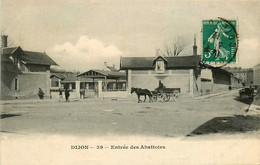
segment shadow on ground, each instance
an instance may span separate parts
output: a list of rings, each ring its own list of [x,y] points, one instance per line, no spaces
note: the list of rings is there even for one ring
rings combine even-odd
[[[241,100],[239,96],[238,96],[234,98],[235,101],[236,99],[236,101],[244,103],[249,105],[250,104],[254,101],[253,100],[252,98],[242,99]]]
[[[228,133],[226,134],[233,133],[244,133],[248,131],[255,131],[260,129],[260,116],[249,116],[235,115],[237,116],[229,117],[217,117],[210,120],[197,128],[189,134],[187,136],[206,135],[206,134],[219,133]]]
[[[21,116],[21,114],[1,114],[0,117],[0,119],[2,119],[10,117]]]

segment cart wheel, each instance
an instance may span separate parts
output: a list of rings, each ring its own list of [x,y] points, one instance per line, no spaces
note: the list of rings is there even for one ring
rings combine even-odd
[[[179,94],[181,94],[177,91],[175,91],[173,95],[173,99],[175,102],[179,101]]]
[[[164,101],[167,102],[170,100],[170,94],[165,94],[163,98]]]
[[[153,101],[156,102],[157,100],[157,95],[156,94],[152,96]]]

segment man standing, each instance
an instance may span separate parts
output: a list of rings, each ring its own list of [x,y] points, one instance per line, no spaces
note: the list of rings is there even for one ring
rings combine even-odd
[[[62,99],[62,90],[63,89],[59,88],[59,102],[62,101],[63,97]]]
[[[65,89],[65,94],[66,102],[70,101],[69,100],[69,98],[70,94],[68,89]]]

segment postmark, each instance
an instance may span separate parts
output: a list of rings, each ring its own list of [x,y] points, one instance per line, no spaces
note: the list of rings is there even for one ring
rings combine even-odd
[[[203,20],[202,23],[202,36],[203,42],[202,49],[202,62],[208,63],[212,62],[219,63],[223,63],[225,64],[230,63],[234,63],[237,61],[236,57],[238,46],[238,37],[236,29],[237,29],[237,21],[235,20],[227,20],[220,18],[219,19],[209,20]]]

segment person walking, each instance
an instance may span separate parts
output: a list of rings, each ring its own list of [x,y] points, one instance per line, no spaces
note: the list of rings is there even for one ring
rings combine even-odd
[[[69,100],[69,98],[70,94],[68,89],[65,89],[65,94],[66,102],[70,101]]]
[[[60,87],[59,90],[59,101],[60,103],[63,99],[62,93],[62,89]]]

